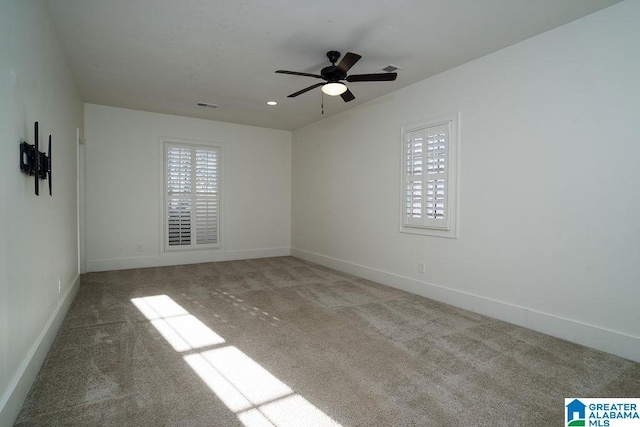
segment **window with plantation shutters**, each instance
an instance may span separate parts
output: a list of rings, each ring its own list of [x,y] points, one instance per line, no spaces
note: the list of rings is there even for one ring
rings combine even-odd
[[[165,250],[196,249],[203,249],[219,246],[220,193],[219,189],[220,177],[220,146],[202,146],[172,142],[164,142],[165,171],[165,206],[166,210],[165,245]]]
[[[456,224],[456,210],[458,126],[458,112],[403,126],[402,131],[402,181],[401,224],[400,231],[404,232],[445,237],[457,237]]]

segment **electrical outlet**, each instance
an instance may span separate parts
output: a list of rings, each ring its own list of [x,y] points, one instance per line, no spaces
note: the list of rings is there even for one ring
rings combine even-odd
[[[58,282],[58,292],[61,293],[61,280],[59,277]]]
[[[144,250],[143,244],[142,243],[138,243],[137,246],[137,252],[143,252]]]
[[[418,272],[424,274],[425,272],[425,263],[423,262],[419,262],[418,267]]]

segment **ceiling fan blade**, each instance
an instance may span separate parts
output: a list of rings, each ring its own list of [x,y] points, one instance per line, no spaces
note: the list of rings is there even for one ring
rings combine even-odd
[[[357,62],[361,59],[361,56],[357,54],[351,53],[353,52],[348,52],[337,66],[337,69],[345,73]]]
[[[397,73],[376,73],[372,74],[367,74],[351,75],[346,78],[346,81],[351,82],[377,81],[394,81],[397,77]]]
[[[289,97],[295,97],[311,90],[321,86],[325,84],[326,83],[319,83],[317,84],[316,84],[301,90],[290,95],[287,96]]]
[[[349,89],[340,95],[344,101],[345,102],[349,102],[355,99],[355,97],[352,92]]]
[[[293,75],[304,76],[309,77],[318,78],[322,79],[323,77],[321,75],[306,73],[292,71],[284,70],[278,70],[274,72],[277,73]]]

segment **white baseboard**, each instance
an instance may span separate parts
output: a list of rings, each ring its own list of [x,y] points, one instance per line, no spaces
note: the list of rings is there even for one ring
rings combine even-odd
[[[640,338],[623,333],[515,305],[421,281],[319,254],[291,247],[291,255],[318,264],[402,290],[517,325],[635,361],[640,363]]]
[[[12,379],[8,388],[0,400],[0,427],[11,426],[17,417],[32,385],[48,353],[62,323],[77,292],[80,282],[80,278],[78,274],[74,279],[72,284],[66,291],[36,341],[32,346]]]
[[[91,260],[87,260],[86,264],[87,268],[87,272],[94,272],[154,267],[226,261],[272,257],[285,256],[289,256],[291,253],[290,247],[284,248],[273,248],[246,250],[228,251],[213,250],[201,251],[189,251],[165,253],[159,256],[157,255],[145,257]]]

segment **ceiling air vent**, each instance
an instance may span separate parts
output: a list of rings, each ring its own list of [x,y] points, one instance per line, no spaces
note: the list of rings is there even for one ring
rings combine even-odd
[[[217,108],[220,106],[216,104],[202,102],[198,102],[197,105],[201,107]]]
[[[387,72],[394,72],[400,69],[401,68],[392,64],[389,64],[389,65],[381,69],[384,71]]]

